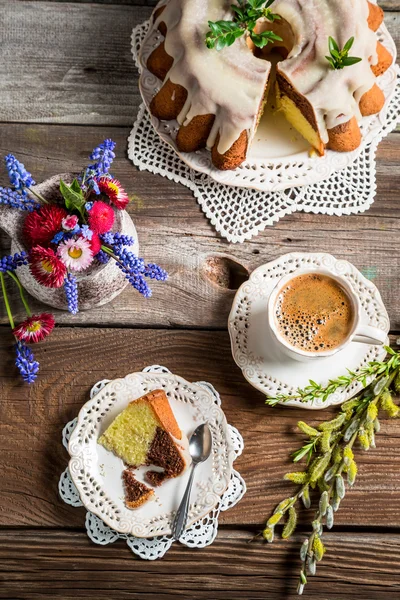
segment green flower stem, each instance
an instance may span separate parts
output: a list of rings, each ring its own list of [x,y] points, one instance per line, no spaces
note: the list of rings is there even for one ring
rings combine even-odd
[[[108,254],[118,263],[122,266],[124,267],[124,265],[123,264],[109,247],[104,245],[101,245],[101,250],[102,250]]]
[[[12,314],[10,305],[8,299],[5,283],[4,275],[1,271],[0,274],[0,278],[3,296],[3,298],[6,310],[10,324],[13,330],[15,326]]]
[[[29,192],[31,193],[43,203],[45,204],[49,204],[49,203],[43,196],[36,192],[31,188],[28,188]]]
[[[26,312],[29,317],[33,315],[32,314],[25,296],[23,287],[22,286],[18,278],[13,272],[7,270],[7,274],[14,280],[18,287],[21,299],[25,308]]]

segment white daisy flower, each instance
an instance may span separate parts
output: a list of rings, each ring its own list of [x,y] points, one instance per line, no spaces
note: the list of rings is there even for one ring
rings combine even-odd
[[[61,243],[58,247],[57,253],[59,257],[69,270],[74,271],[81,271],[89,267],[93,260],[93,256],[90,243],[87,239],[80,237],[79,238],[66,240]]]

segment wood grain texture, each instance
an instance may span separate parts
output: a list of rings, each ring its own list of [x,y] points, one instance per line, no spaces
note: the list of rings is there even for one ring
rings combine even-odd
[[[45,2],[11,2],[0,0],[0,7],[4,37],[2,44],[2,53],[0,101],[0,121],[34,122],[130,126],[133,122],[140,100],[137,82],[137,72],[131,55],[130,42],[132,28],[150,16],[151,7],[131,5]],[[398,14],[387,12],[386,23],[398,45],[400,36],[400,26]]]
[[[220,515],[221,523],[232,525],[260,525],[279,501],[291,493],[293,486],[281,479],[290,468],[288,455],[302,444],[303,436],[295,432],[298,419],[307,419],[314,423],[330,418],[338,409],[305,413],[303,409],[271,408],[265,406],[264,396],[248,385],[232,360],[227,332],[205,332],[68,328],[57,329],[47,341],[34,349],[41,366],[38,382],[28,388],[19,382],[10,351],[11,340],[2,327],[0,339],[0,437],[1,441],[0,464],[2,479],[0,490],[0,526],[77,527],[82,525],[85,510],[68,507],[58,497],[57,486],[60,474],[67,466],[67,454],[61,444],[61,430],[66,423],[77,415],[93,384],[102,379],[113,379],[141,369],[151,364],[161,364],[190,381],[210,381],[220,393],[228,422],[239,428],[245,440],[245,451],[235,464],[247,483],[248,490],[240,505]],[[359,455],[360,474],[355,487],[348,494],[336,518],[337,525],[380,525],[400,527],[400,518],[397,506],[400,499],[400,455],[392,450],[398,446],[400,434],[400,421],[383,420],[376,450]],[[302,516],[310,519],[310,514]]]
[[[112,172],[119,178],[130,194],[137,194],[139,200],[129,208],[137,228],[142,253],[146,260],[158,262],[170,272],[168,282],[153,284],[154,293],[152,299],[145,299],[129,287],[109,305],[73,316],[57,311],[57,322],[65,324],[215,328],[225,328],[235,291],[243,277],[262,264],[291,251],[325,251],[352,262],[378,286],[389,313],[393,331],[400,331],[400,305],[398,301],[400,253],[396,251],[400,234],[400,221],[398,208],[400,135],[392,134],[379,145],[377,160],[377,197],[370,210],[362,214],[338,217],[297,213],[286,217],[245,244],[229,244],[217,235],[189,190],[183,186],[144,171],[140,173],[125,156],[126,140],[130,132],[127,128],[54,126],[31,124],[0,124],[0,157],[11,151],[22,160],[38,182],[58,172],[79,171],[86,162],[91,149],[108,136],[117,141],[117,155]],[[10,243],[4,235],[0,240],[0,251],[8,252]],[[7,185],[6,169],[0,164],[0,185]],[[14,292],[12,298],[18,317],[22,317],[21,306]],[[5,310],[0,304],[0,321],[6,323]],[[44,307],[32,301],[32,308],[37,311]],[[232,262],[220,263],[227,256]]]
[[[102,4],[124,5],[141,6],[149,6],[153,7],[157,5],[158,0],[49,0],[56,2],[81,3]],[[384,1],[379,1],[379,5],[385,10],[392,11],[396,11],[400,10],[400,0],[382,0]],[[39,2],[42,0],[30,0],[35,2]]]
[[[277,540],[271,545],[247,542],[254,532],[221,529],[212,547],[192,551],[175,543],[162,560],[152,562],[136,559],[122,540],[104,547],[92,543],[83,532],[38,531],[28,529],[24,531],[12,530],[0,532],[0,571],[3,582],[0,592],[0,598],[24,600],[56,598],[71,600],[101,597],[128,599],[165,600],[262,600],[294,600],[300,564],[298,552],[303,537],[298,535],[290,541]],[[400,534],[388,532],[385,536],[369,533],[328,533],[325,538],[327,552],[314,577],[310,577],[304,597],[327,600],[398,600],[400,592]]]

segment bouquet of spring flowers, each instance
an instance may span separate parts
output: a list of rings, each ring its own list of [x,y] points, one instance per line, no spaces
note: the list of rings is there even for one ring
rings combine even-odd
[[[146,278],[164,281],[167,277],[167,272],[154,263],[146,263],[128,248],[134,244],[133,238],[113,230],[116,211],[124,210],[129,202],[129,198],[119,181],[108,172],[114,157],[115,142],[108,139],[94,149],[90,157],[91,163],[69,184],[61,180],[60,187],[62,202],[45,200],[34,188],[35,183],[31,175],[13,155],[9,154],[5,159],[8,174],[13,188],[0,188],[0,205],[27,211],[22,230],[24,241],[28,251],[4,257],[0,260],[0,281],[6,310],[13,333],[16,339],[16,365],[25,381],[31,383],[36,379],[39,366],[27,344],[39,342],[50,334],[55,324],[54,315],[47,313],[32,315],[16,271],[20,265],[29,265],[30,272],[41,285],[50,288],[64,288],[68,309],[73,314],[77,314],[79,305],[77,274],[93,266],[113,261],[133,287],[146,297],[152,296]],[[5,285],[5,274],[18,286],[27,317],[22,323],[15,325]]]

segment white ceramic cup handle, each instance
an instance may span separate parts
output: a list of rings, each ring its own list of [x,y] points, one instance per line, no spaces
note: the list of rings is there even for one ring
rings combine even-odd
[[[387,337],[387,333],[384,331],[375,327],[367,325],[361,325],[357,330],[353,338],[353,341],[363,343],[374,345],[383,345],[386,341]]]

